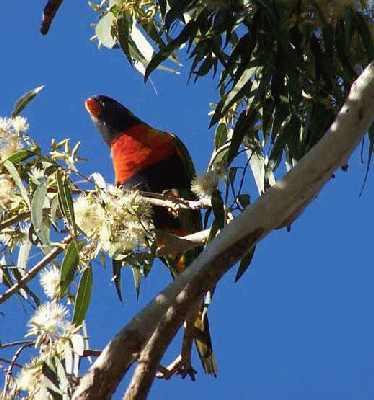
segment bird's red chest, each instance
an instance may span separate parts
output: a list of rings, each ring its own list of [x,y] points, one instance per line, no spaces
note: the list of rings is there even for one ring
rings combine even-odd
[[[157,131],[145,125],[136,125],[114,140],[111,146],[111,152],[116,179],[116,183],[123,184],[135,175],[145,169],[155,164],[160,161],[165,160],[175,152],[175,148],[172,136]]]

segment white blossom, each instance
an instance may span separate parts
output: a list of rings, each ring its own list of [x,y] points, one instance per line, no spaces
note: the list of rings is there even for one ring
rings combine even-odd
[[[37,336],[41,334],[46,334],[58,336],[62,336],[68,334],[71,329],[71,325],[67,318],[69,313],[66,307],[61,304],[54,302],[48,302],[38,307],[33,316],[28,323],[29,329],[27,336]]]
[[[16,134],[11,134],[0,137],[0,161],[4,161],[9,157],[23,147],[22,146],[22,145],[19,138]]]
[[[90,237],[100,232],[101,228],[105,221],[105,214],[104,210],[100,204],[92,198],[84,195],[81,195],[74,204],[74,209],[75,219],[78,226]]]
[[[9,132],[12,128],[11,119],[7,118],[0,117],[0,130],[2,134],[5,134]]]
[[[100,246],[112,256],[116,256],[135,249],[135,248],[147,246],[147,241],[152,238],[152,233],[153,227],[151,218],[152,214],[152,209],[150,205],[140,197],[138,192],[134,191],[128,192],[124,192],[120,189],[115,187],[108,187],[107,191],[102,193],[102,200],[104,201],[105,207],[107,224],[103,226],[99,241],[100,241]]]
[[[7,159],[11,155],[23,147],[21,140],[21,134],[25,133],[28,130],[29,126],[26,119],[20,116],[17,116],[13,118],[6,118],[0,117],[0,160],[3,161]]]
[[[27,121],[24,117],[20,116],[16,116],[10,120],[11,126],[14,131],[19,134],[20,133],[24,133],[28,131],[29,127],[29,125]]]
[[[139,247],[145,247],[149,245],[149,241],[153,239],[152,208],[136,191],[124,191],[119,188],[112,185],[107,185],[103,179],[100,179],[100,186],[95,194],[91,194],[87,196],[82,195],[75,202],[74,207],[76,223],[91,240],[96,243],[96,248],[91,248],[90,253],[91,257],[96,256],[100,250],[108,252],[111,257],[117,257],[129,252]]]
[[[37,184],[41,182],[45,179],[45,174],[44,170],[34,166],[32,167],[31,168],[29,174],[30,178]]]
[[[13,181],[9,175],[5,174],[1,174],[0,177],[0,209],[2,208],[6,209],[16,196],[15,191],[15,185]]]
[[[34,391],[36,387],[40,380],[41,370],[41,366],[38,364],[36,358],[30,362],[28,364],[24,365],[16,379],[16,384],[18,389],[30,392]]]
[[[40,282],[43,289],[45,293],[50,299],[54,299],[55,298],[59,295],[60,291],[60,270],[54,266],[51,267],[43,271],[40,275]]]
[[[198,195],[199,198],[211,198],[212,195],[218,184],[219,178],[218,174],[214,170],[210,170],[203,175],[194,178],[191,185],[191,189],[194,193]]]

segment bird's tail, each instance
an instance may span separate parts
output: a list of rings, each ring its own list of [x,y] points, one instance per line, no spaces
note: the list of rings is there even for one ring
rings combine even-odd
[[[204,369],[205,373],[212,375],[216,377],[218,372],[217,365],[213,351],[212,342],[209,327],[209,322],[207,314],[207,308],[204,304],[199,311],[194,323],[195,338],[195,342],[198,354]]]

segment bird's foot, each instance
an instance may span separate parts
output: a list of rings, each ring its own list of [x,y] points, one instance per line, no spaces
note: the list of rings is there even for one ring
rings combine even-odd
[[[193,382],[196,378],[195,376],[197,372],[192,366],[190,360],[184,360],[180,354],[170,365],[166,366],[168,367],[160,366],[159,365],[159,369],[155,376],[160,379],[164,379],[168,380],[175,375],[180,375],[183,379],[189,376]]]

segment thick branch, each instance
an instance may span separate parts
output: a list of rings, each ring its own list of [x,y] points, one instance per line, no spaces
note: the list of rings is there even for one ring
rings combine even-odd
[[[52,250],[24,275],[21,279],[2,294],[0,296],[0,304],[1,304],[23,287],[31,280],[44,268],[64,250],[63,244],[68,244],[72,239],[70,235],[62,241],[61,245],[57,246]]]
[[[156,330],[166,313],[176,315],[176,319],[170,320],[170,332],[175,332],[187,315],[190,306],[221,278],[240,257],[253,245],[273,230],[290,220],[317,195],[321,188],[330,178],[334,170],[344,164],[374,119],[374,67],[371,63],[353,85],[346,102],[329,130],[320,141],[284,178],[272,187],[252,205],[247,208],[241,215],[223,229],[220,234],[192,264],[122,329],[106,347],[103,352],[83,378],[75,394],[73,399],[105,399],[113,393],[124,374]]]

